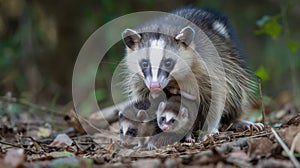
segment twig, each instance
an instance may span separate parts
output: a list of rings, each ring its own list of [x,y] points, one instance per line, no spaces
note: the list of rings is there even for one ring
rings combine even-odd
[[[225,130],[226,131],[228,131],[231,127],[233,124],[232,122]]]
[[[13,144],[8,142],[0,141],[0,145],[1,144],[7,145],[12,147],[21,148],[27,151],[31,152],[35,154],[40,154],[40,152],[37,152],[30,149],[25,148],[21,146]]]
[[[275,137],[278,142],[288,155],[291,161],[292,161],[296,168],[300,168],[300,164],[299,163],[293,154],[293,152],[291,152],[283,141],[273,128],[271,128],[271,130]]]
[[[19,99],[12,97],[5,96],[1,96],[0,99],[0,101],[12,103],[18,103],[25,106],[36,109],[38,110],[51,112],[57,115],[64,116],[64,113],[61,111],[51,109],[44,106],[40,106],[30,102],[24,99]]]
[[[253,125],[251,123],[250,128],[250,136],[253,136]]]
[[[263,100],[262,94],[261,83],[261,79],[262,78],[258,77],[258,81],[260,94],[261,107],[262,113],[262,122],[265,126],[265,118],[266,114],[265,116],[265,110]]]

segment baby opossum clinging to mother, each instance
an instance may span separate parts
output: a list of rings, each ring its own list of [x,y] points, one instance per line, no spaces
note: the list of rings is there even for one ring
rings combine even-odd
[[[197,118],[198,114],[198,107],[195,98],[186,95],[175,92],[175,94],[171,94],[167,91],[167,98],[164,92],[159,92],[155,93],[155,98],[151,97],[136,101],[127,105],[124,109],[119,112],[119,117],[120,135],[121,141],[124,146],[128,146],[132,144],[134,140],[138,140],[138,145],[134,148],[141,148],[146,147],[150,149],[175,143],[183,139],[188,142],[195,142],[192,138],[192,131],[199,129],[198,125],[201,121]]]
[[[148,22],[135,29],[126,29],[122,34],[123,40],[126,46],[126,55],[123,61],[124,72],[128,74],[126,74],[125,86],[132,99],[137,100],[143,99],[148,97],[150,93],[165,90],[170,90],[174,89],[192,97],[196,97],[195,101],[199,102],[198,114],[203,118],[197,120],[205,121],[198,127],[203,131],[209,133],[216,133],[220,124],[228,125],[233,124],[232,128],[241,128],[248,129],[251,123],[256,130],[263,130],[263,125],[259,123],[253,123],[239,120],[242,113],[251,102],[254,96],[254,93],[257,83],[248,69],[237,38],[235,33],[227,18],[220,13],[214,10],[206,8],[187,7],[175,10],[169,14]],[[215,98],[219,96],[224,98]]]
[[[165,94],[161,94],[158,96],[146,98],[132,102],[119,112],[119,117],[120,137],[121,141],[124,146],[128,146],[133,144],[134,140],[138,140],[138,145],[134,147],[139,148],[146,147],[149,141],[150,137],[160,133],[162,130],[158,127],[156,117],[156,112],[161,102],[165,102],[166,100]]]

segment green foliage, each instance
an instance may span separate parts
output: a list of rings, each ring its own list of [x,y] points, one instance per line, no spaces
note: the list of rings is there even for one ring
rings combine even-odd
[[[270,79],[270,75],[265,69],[263,66],[260,66],[255,72],[256,75],[261,78],[262,81],[268,81]]]
[[[107,96],[107,91],[104,89],[96,89],[95,91],[96,99],[98,102],[103,101]]]
[[[73,157],[76,156],[72,153],[67,151],[62,151],[64,152],[57,152],[52,154],[52,157],[55,158],[69,157]]]
[[[0,69],[3,70],[1,71],[6,70],[13,66],[14,63],[16,63],[18,57],[20,46],[20,42],[19,33],[17,33],[13,35],[8,37],[6,40],[0,41]]]
[[[291,40],[289,40],[288,45],[291,51],[293,52],[297,52],[299,47],[299,45],[293,41]]]
[[[293,7],[296,1],[290,0],[285,1],[281,1],[281,12],[272,16],[264,16],[259,20],[257,22],[259,29],[254,32],[257,34],[265,34],[269,35],[273,39],[277,39],[276,42],[277,44],[279,42],[283,44],[280,47],[279,52],[275,54],[281,57],[278,58],[283,61],[279,66],[284,66],[284,61],[288,61],[289,67],[289,78],[291,79],[292,89],[293,94],[297,104],[297,98],[300,102],[300,97],[296,94],[300,90],[298,82],[297,66],[299,66],[297,59],[295,56],[298,51],[299,45],[296,41],[292,40],[294,38],[291,34],[291,29],[289,28],[288,15],[289,10]],[[256,74],[264,81],[269,80],[270,76],[265,70],[262,66],[256,70]],[[278,50],[278,48],[272,48],[272,52]],[[274,58],[267,60],[274,63]],[[279,67],[273,65],[273,69]],[[287,75],[281,78],[287,78]],[[286,50],[287,52],[281,53]]]
[[[0,103],[0,116],[6,114],[15,114],[20,112],[21,110],[22,112],[22,106],[20,104],[16,103]]]
[[[278,23],[278,16],[263,16],[259,21],[258,19],[257,24],[260,28],[256,31],[254,32],[257,34],[265,34],[269,35],[274,39],[276,39],[278,37],[282,30],[282,26]]]

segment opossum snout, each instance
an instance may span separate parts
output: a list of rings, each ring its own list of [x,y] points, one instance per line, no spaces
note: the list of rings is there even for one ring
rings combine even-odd
[[[169,130],[169,126],[167,125],[163,125],[162,127],[163,131],[165,131]]]
[[[162,88],[159,82],[151,82],[150,85],[150,90],[154,91],[158,91],[162,90]]]
[[[122,144],[124,146],[128,146],[128,143],[125,141],[123,141]]]

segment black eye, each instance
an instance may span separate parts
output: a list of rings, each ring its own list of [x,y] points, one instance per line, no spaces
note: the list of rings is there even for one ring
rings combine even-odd
[[[135,136],[136,134],[136,130],[134,129],[129,129],[126,134],[130,136]]]
[[[120,134],[123,134],[123,130],[121,128],[120,130]]]
[[[171,124],[172,122],[172,124],[176,122],[176,121],[173,117],[170,121]]]
[[[161,121],[164,122],[165,121],[165,117],[161,117]]]
[[[143,60],[141,64],[143,68],[147,68],[149,66],[149,62],[147,60]]]
[[[166,67],[170,67],[172,65],[172,61],[168,59],[167,60],[166,59],[164,63]]]

